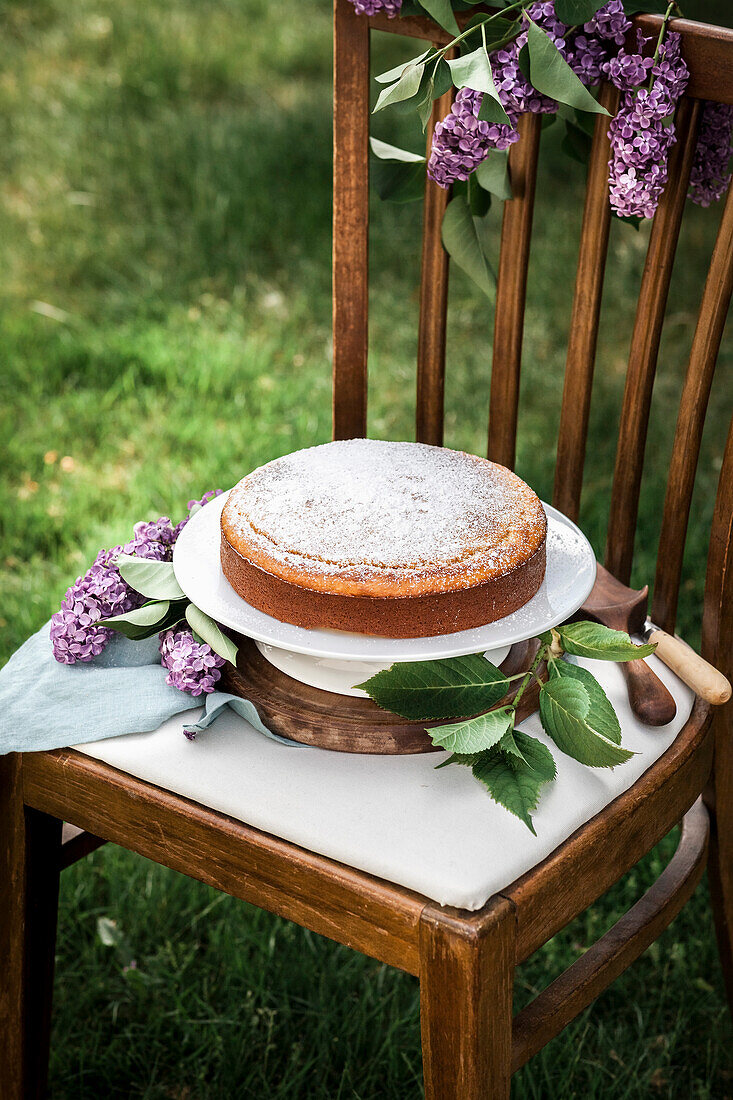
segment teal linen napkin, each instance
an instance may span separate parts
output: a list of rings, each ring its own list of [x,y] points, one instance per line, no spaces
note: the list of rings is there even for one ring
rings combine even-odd
[[[61,664],[53,658],[49,634],[50,622],[25,642],[0,671],[0,754],[53,749],[91,742],[125,734],[152,731],[172,716],[200,705],[204,708],[200,718],[184,728],[189,736],[206,729],[228,705],[261,733],[287,746],[306,747],[272,733],[264,726],[251,702],[223,692],[214,692],[197,699],[165,683],[166,671],[161,665],[157,636],[141,641],[132,641],[120,635],[113,638],[102,654],[91,662],[72,665]]]

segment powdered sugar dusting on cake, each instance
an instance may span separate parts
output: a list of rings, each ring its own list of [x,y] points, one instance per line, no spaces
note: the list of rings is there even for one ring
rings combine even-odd
[[[258,546],[273,558],[317,572],[347,571],[364,576],[371,572],[412,570],[436,572],[449,571],[460,563],[464,571],[477,556],[485,569],[488,558],[499,572],[529,557],[543,542],[547,525],[539,499],[523,481],[502,467],[464,453],[422,444],[355,439],[309,448],[285,456],[253,471],[232,490],[222,518],[230,534]]]

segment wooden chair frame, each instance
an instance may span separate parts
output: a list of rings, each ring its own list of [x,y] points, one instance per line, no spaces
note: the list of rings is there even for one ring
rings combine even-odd
[[[108,840],[419,977],[425,1084],[427,1100],[507,1098],[511,1074],[561,1030],[643,951],[680,910],[708,866],[723,968],[733,998],[733,715],[730,705],[715,714],[697,698],[691,716],[671,747],[639,780],[538,865],[474,913],[444,908],[417,894],[295,846],[68,749],[0,758],[0,879],[6,886],[0,913],[0,1081],[4,1099],[29,1100],[45,1092],[59,874],[63,867]],[[357,17],[348,0],[335,0],[334,333],[334,436],[366,435],[369,34],[375,28],[445,43],[445,33],[429,20]],[[702,99],[733,103],[733,33],[678,20],[692,76],[688,96],[680,106],[670,181],[654,222],[632,341],[613,488],[607,565],[626,582],[631,566],[646,425],[666,300]],[[666,552],[657,569],[653,617],[673,630],[685,534],[707,397],[733,285],[733,198],[728,195],[707,279],[680,409],[662,526]],[[577,517],[610,214],[606,194],[607,122],[599,117],[592,147],[569,343],[554,502],[568,514]],[[514,458],[524,305],[540,122],[532,116],[522,119],[523,140],[511,149],[510,166],[515,197],[505,204],[490,397],[489,456],[512,466]],[[512,1021],[513,969],[613,885],[680,820],[684,822],[676,854],[654,885],[611,930]],[[447,193],[426,184],[418,353],[417,438],[441,444],[448,262],[438,235]],[[733,430],[726,448],[711,537],[703,625],[703,654],[730,675],[733,638]],[[449,106],[445,99],[434,108],[433,125]],[[636,22],[653,30],[659,20],[644,15]],[[604,102],[613,106],[613,90],[603,88]]]

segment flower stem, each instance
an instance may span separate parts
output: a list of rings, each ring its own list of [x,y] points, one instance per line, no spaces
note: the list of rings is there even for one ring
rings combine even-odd
[[[540,663],[547,656],[548,646],[544,645],[539,648],[531,666],[525,675],[524,679],[517,692],[512,703],[512,708],[516,710],[519,702]]]

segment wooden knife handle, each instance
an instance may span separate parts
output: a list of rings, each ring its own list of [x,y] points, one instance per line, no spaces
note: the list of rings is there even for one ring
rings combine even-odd
[[[630,705],[633,713],[642,723],[652,726],[661,726],[673,721],[677,710],[675,700],[664,684],[643,659],[620,663],[620,667],[627,684]]]
[[[731,684],[722,673],[696,653],[690,646],[679,638],[657,628],[653,628],[647,637],[648,641],[657,644],[656,655],[690,687],[696,694],[713,705],[721,705],[731,698]]]

